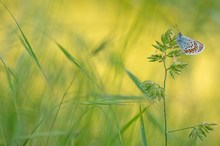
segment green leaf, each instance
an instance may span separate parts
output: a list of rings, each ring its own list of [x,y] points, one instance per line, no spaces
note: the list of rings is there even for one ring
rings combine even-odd
[[[204,126],[200,126],[199,128],[199,132],[200,131],[202,135],[206,137],[207,135],[205,134],[209,132],[207,131],[202,127]]]
[[[187,66],[187,64],[185,63],[178,62],[174,62],[169,68],[171,77],[174,78],[174,74],[180,75],[179,74],[181,73],[182,69],[186,68]]]
[[[128,70],[126,71],[128,75],[133,81],[142,92],[148,100],[152,100],[156,99],[161,100],[159,99],[164,98],[165,93],[164,88],[161,87],[157,84],[151,81],[144,81],[143,83],[139,81],[139,79],[130,72]]]
[[[164,45],[168,43],[168,39],[166,38],[165,34],[162,34],[161,36],[161,40]]]
[[[172,46],[172,47],[177,45],[176,37],[174,37],[170,42],[170,46]]]
[[[80,69],[85,72],[86,72],[84,68],[79,62],[79,61],[70,54],[62,45],[55,41],[55,42],[60,49],[69,60],[73,63]]]
[[[171,36],[173,34],[172,29],[168,29],[165,33],[165,37],[167,38]]]
[[[139,117],[139,113],[137,114],[123,126],[122,127],[120,130],[121,135],[122,134],[126,132],[125,131],[129,129],[133,124],[135,124]],[[149,106],[147,107],[143,109],[142,109],[141,113],[143,113],[151,106]],[[117,138],[118,134],[116,135],[115,135],[111,141],[113,141]]]
[[[156,40],[157,45],[161,47],[161,49],[162,47],[164,51],[165,50],[164,45],[157,41]]]
[[[161,54],[157,54],[153,55],[152,54],[149,58],[148,56],[149,62],[154,62],[159,61],[157,62],[162,62],[164,58]]]
[[[91,100],[84,100],[80,102],[81,104],[90,105],[119,105],[124,104],[139,103],[143,102],[145,99],[145,97],[143,96],[132,96],[118,95],[114,95],[100,94],[102,95],[96,94],[98,95],[94,94],[96,95],[87,95],[92,97],[92,96],[96,97],[95,99]]]
[[[20,32],[22,37],[20,37],[21,42],[24,47],[29,54],[35,62],[43,75],[48,82],[49,84],[49,81],[46,75],[41,66],[41,65],[38,60],[35,54],[31,45],[22,29],[18,22],[12,13],[6,5],[1,1],[0,1],[5,8],[11,16],[18,28]]]
[[[141,105],[140,107],[139,113],[140,123],[140,129],[142,141],[142,146],[147,146],[147,139],[145,129],[144,120],[143,119]]]
[[[104,50],[104,48],[105,50],[108,44],[109,44],[109,40],[105,40],[99,44],[91,53],[93,56],[98,54],[100,52]]]
[[[176,57],[178,57],[182,55],[183,54],[181,50],[177,49],[179,50],[174,50],[169,52],[167,55],[167,57],[171,57],[171,58],[175,56]]]
[[[152,46],[162,52],[165,50],[161,47],[162,46],[156,45],[153,44]]]

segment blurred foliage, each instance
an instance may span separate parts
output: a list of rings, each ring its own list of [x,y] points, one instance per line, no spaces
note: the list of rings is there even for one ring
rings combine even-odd
[[[169,129],[174,129],[202,121],[207,120],[219,123],[219,100],[220,92],[218,92],[220,71],[218,63],[220,52],[219,45],[220,29],[220,4],[218,0],[197,0],[193,1],[155,0],[77,0],[70,1],[66,0],[39,0],[35,1],[25,0],[8,0],[3,2],[11,11],[18,23],[17,25],[5,8],[1,4],[0,9],[1,20],[0,29],[0,58],[0,100],[1,104],[0,111],[0,145],[88,145],[92,146],[103,145],[141,145],[147,141],[147,145],[163,145],[163,136],[161,128],[164,119],[157,118],[162,114],[160,102],[152,106],[141,93],[126,74],[125,68],[132,72],[142,80],[152,79],[156,82],[160,81],[163,75],[158,67],[146,61],[146,57],[154,53],[151,44],[168,28],[174,24],[178,25],[182,33],[204,43],[206,47],[203,53],[194,57],[181,56],[181,60],[190,65],[178,80],[169,80],[168,89],[169,103],[168,114]],[[170,146],[183,145],[187,144],[188,133],[182,133],[169,135]],[[219,136],[219,130],[218,126],[199,146],[214,145],[220,145]],[[179,51],[166,54],[170,57],[178,56]]]

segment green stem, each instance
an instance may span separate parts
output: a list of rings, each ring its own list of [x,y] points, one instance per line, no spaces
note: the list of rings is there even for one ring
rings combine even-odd
[[[192,126],[179,129],[168,131],[168,133],[179,132],[179,131],[191,129],[199,126],[203,126],[205,124],[200,124],[198,125]],[[206,125],[213,126],[218,125],[213,123],[212,124],[208,124]]]
[[[191,129],[197,127],[195,126],[200,126],[198,125],[194,126],[193,126],[179,129],[170,131],[167,132],[169,133],[178,132],[179,131]]]
[[[164,129],[165,127],[164,131],[165,145],[166,146],[168,146],[168,132],[167,128],[168,130],[167,125],[167,119],[166,104],[166,85],[167,73],[166,60],[166,59],[165,57],[163,61],[165,73],[164,78],[164,90],[165,94],[164,98],[163,102],[164,100]],[[165,55],[166,58],[166,53],[166,51],[164,55]]]

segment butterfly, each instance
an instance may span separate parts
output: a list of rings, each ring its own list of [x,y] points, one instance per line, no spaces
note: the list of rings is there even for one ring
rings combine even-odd
[[[204,44],[201,43],[186,36],[184,36],[180,33],[179,32],[176,38],[177,43],[178,45],[186,55],[196,55],[202,52],[203,51],[205,47]]]

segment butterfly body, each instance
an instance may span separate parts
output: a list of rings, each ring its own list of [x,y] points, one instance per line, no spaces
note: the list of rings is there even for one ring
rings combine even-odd
[[[176,38],[177,42],[177,43],[182,50],[186,55],[195,55],[200,53],[204,50],[205,46],[201,43],[186,36],[184,36],[180,33],[179,33]]]

